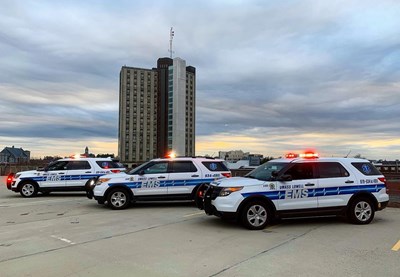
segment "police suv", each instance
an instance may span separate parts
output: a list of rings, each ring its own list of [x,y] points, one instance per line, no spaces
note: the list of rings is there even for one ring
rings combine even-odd
[[[230,172],[222,160],[210,158],[188,157],[181,157],[179,158],[166,158],[154,159],[134,169],[128,173],[113,174],[100,177],[95,184],[88,186],[87,194],[88,198],[97,200],[100,205],[106,203],[113,209],[122,209],[126,208],[135,201],[148,200],[193,200],[199,186],[204,184],[208,184],[214,180],[232,176]]]
[[[243,177],[237,177],[215,181],[209,185],[200,187],[197,192],[196,203],[199,208],[205,210],[206,214],[235,218],[248,228],[253,230],[262,229],[275,218],[318,215],[345,215],[355,224],[368,224],[373,220],[375,211],[383,209],[387,206],[389,197],[386,191],[386,179],[368,160],[351,158],[319,158],[313,153],[307,153],[296,159],[292,154],[289,158],[272,160],[263,164]]]
[[[19,172],[14,175],[9,177],[11,180],[7,184],[7,188],[15,192],[19,192],[24,197],[35,197],[39,191],[43,194],[47,194],[53,191],[85,191],[87,184],[94,183],[97,178],[103,175],[113,173],[117,173],[125,171],[124,166],[120,163],[115,161],[110,158],[64,158],[51,163],[42,170],[36,170]]]

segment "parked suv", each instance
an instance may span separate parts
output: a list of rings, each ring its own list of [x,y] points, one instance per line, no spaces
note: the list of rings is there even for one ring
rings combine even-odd
[[[87,194],[88,198],[97,200],[100,205],[106,203],[113,209],[123,209],[128,207],[132,202],[140,200],[193,200],[199,186],[221,178],[230,177],[231,175],[223,160],[209,158],[189,157],[183,157],[181,158],[172,158],[154,159],[134,169],[128,173],[123,173],[103,176],[94,184],[88,186]]]
[[[305,157],[273,160],[263,164],[245,176],[215,181],[209,185],[199,188],[196,198],[196,202],[199,208],[205,210],[206,214],[235,218],[249,229],[263,229],[273,218],[318,215],[345,215],[353,222],[357,224],[368,224],[373,220],[375,211],[383,209],[387,206],[389,197],[386,191],[386,179],[368,160],[351,158],[319,158],[310,152]]]
[[[7,186],[11,191],[18,192],[24,197],[35,197],[39,191],[43,194],[47,194],[53,191],[86,191],[86,184],[94,183],[97,178],[103,175],[113,173],[117,173],[125,171],[124,166],[120,163],[109,158],[64,158],[51,163],[42,170],[25,171],[16,173],[11,181]]]

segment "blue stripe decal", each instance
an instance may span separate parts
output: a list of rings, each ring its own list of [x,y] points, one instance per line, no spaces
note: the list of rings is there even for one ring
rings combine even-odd
[[[373,185],[362,185],[356,186],[336,187],[322,188],[310,189],[302,188],[299,190],[307,190],[309,199],[311,197],[331,196],[336,195],[340,195],[353,194],[359,192],[369,192],[374,193],[378,192],[386,186],[382,184],[375,184]],[[277,191],[270,191],[258,192],[242,193],[242,196],[246,198],[247,197],[257,195],[262,195],[267,197],[272,200],[285,199],[285,194],[286,190],[281,190]],[[293,189],[296,190],[298,189]]]
[[[192,186],[196,186],[198,185],[207,183],[208,184],[216,179],[211,178],[213,179],[201,179],[181,180],[165,180],[167,181],[159,180],[154,180],[159,184],[154,188],[161,187],[159,188],[171,187]],[[112,186],[121,185],[126,186],[132,189],[134,189],[141,188],[142,182],[146,183],[147,180],[142,181],[129,182],[109,183],[108,186]]]
[[[32,180],[38,182],[43,182],[47,181],[47,178],[52,177],[60,177],[60,179],[55,181],[53,180],[49,180],[49,182],[65,181],[74,180],[87,180],[105,175],[103,174],[90,174],[86,175],[50,175],[34,177],[23,177],[19,179],[24,180]]]

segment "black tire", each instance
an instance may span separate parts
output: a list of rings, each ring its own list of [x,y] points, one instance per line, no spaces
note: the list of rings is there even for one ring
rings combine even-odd
[[[37,184],[31,181],[27,181],[20,185],[19,189],[21,196],[27,198],[34,197],[37,195],[38,191],[38,189]]]
[[[267,204],[261,201],[253,201],[246,204],[242,210],[241,215],[241,221],[244,226],[248,229],[253,230],[260,230],[265,228],[270,222],[272,218],[272,213]]]
[[[116,210],[120,210],[125,209],[130,205],[131,201],[131,196],[129,192],[125,189],[121,188],[116,188],[111,190],[108,194],[107,199],[107,203],[110,208]]]
[[[349,206],[348,211],[348,218],[352,223],[361,225],[365,224],[369,224],[373,219],[375,214],[375,211],[374,206],[371,200],[365,197],[360,197],[355,199],[354,199]]]
[[[203,210],[204,210],[203,198],[206,186],[206,184],[201,184],[196,188],[194,189],[193,198],[198,209]]]

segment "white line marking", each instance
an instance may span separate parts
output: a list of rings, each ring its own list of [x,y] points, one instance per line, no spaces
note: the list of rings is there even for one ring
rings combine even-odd
[[[204,212],[200,212],[196,213],[185,215],[182,217],[187,217],[199,215],[204,214]]]
[[[71,245],[74,245],[75,243],[65,238],[59,237],[60,236],[51,235],[51,237],[62,241],[67,243]]]

